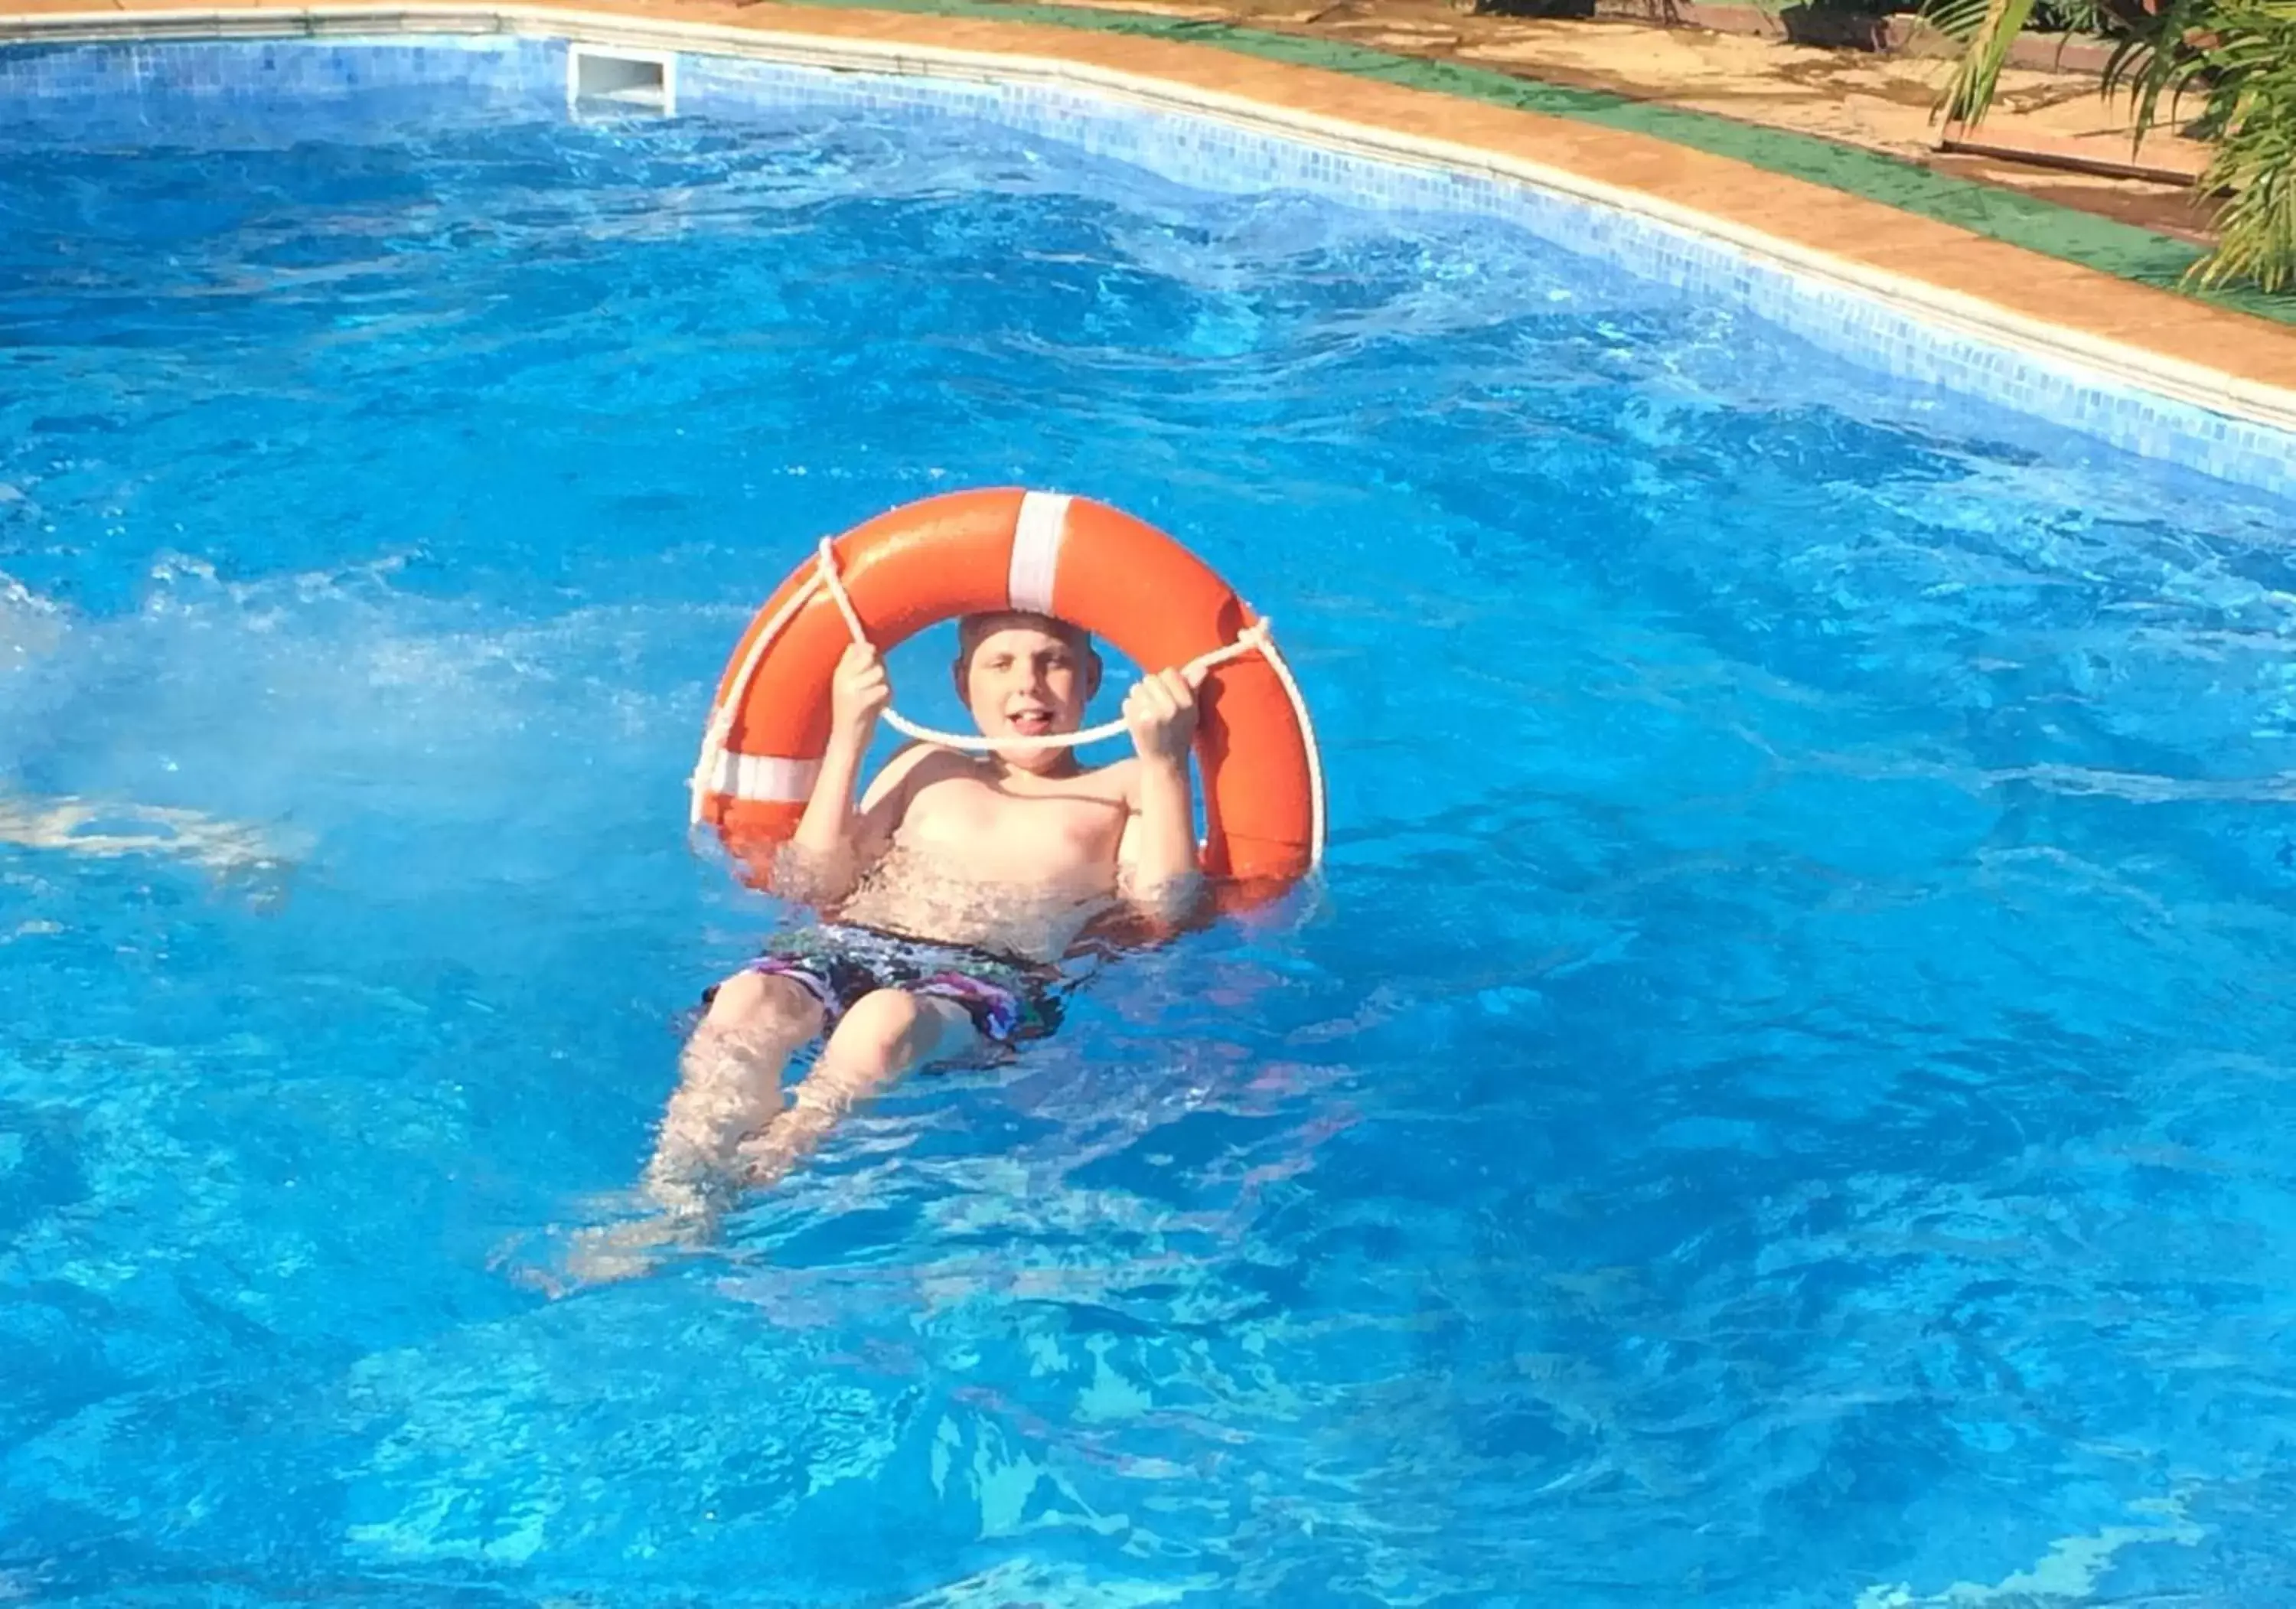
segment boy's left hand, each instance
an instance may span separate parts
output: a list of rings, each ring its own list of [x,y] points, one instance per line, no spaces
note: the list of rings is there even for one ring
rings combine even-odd
[[[1201,676],[1192,677],[1177,669],[1168,669],[1143,678],[1127,695],[1121,715],[1142,759],[1185,763],[1199,721],[1196,686]]]

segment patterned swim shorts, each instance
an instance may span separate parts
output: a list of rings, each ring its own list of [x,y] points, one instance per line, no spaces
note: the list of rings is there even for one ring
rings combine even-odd
[[[999,1047],[1049,1035],[1059,1026],[1064,979],[1055,967],[1026,962],[973,947],[932,942],[852,924],[826,924],[816,928],[777,937],[745,970],[787,979],[807,990],[823,1007],[832,1027],[856,1001],[876,989],[898,989],[914,996],[947,999],[963,1007],[982,1037]]]

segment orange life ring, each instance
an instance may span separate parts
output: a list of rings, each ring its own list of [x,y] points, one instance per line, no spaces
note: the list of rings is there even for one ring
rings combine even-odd
[[[1122,511],[1082,497],[1005,488],[950,493],[905,505],[855,527],[832,543],[838,574],[871,641],[883,650],[936,623],[966,614],[1012,609],[1056,615],[1109,640],[1144,668],[1177,666],[1229,644],[1257,619],[1229,586],[1171,538]],[[827,744],[831,675],[851,636],[814,562],[805,563],[783,581],[747,628],[720,681],[693,789],[694,820],[708,823],[751,875],[762,877],[774,849],[795,832]],[[1271,644],[1211,669],[1201,690],[1197,746],[1208,830],[1200,855],[1204,872],[1250,899],[1275,894],[1303,875],[1319,861],[1324,825],[1321,775],[1312,728],[1288,669]]]

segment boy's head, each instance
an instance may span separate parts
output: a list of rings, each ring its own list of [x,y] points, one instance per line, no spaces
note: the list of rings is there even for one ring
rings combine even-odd
[[[1080,730],[1086,708],[1101,684],[1102,662],[1088,632],[1047,615],[1014,611],[967,615],[958,622],[959,649],[954,669],[957,691],[984,736],[1041,735]],[[1069,750],[1019,749],[1001,755],[1007,763],[1032,770],[1052,770],[1069,762]]]

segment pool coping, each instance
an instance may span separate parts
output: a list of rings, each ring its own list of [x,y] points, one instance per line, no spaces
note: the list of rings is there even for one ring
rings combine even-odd
[[[304,0],[135,0],[96,10],[81,0],[0,0],[0,44],[100,39],[332,36],[424,32],[535,35],[632,48],[696,48],[830,69],[1055,86],[1158,110],[1203,117],[1362,157],[1520,182],[1703,236],[1792,275],[1894,305],[1932,326],[2103,376],[2221,416],[2296,435],[2296,330],[2115,276],[1859,196],[1652,135],[1180,40],[1091,32],[1044,22],[860,8],[822,9],[775,0],[614,0],[577,7],[424,0],[309,4]]]

